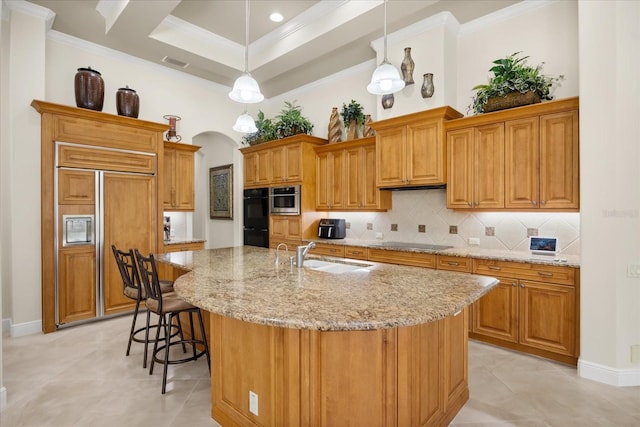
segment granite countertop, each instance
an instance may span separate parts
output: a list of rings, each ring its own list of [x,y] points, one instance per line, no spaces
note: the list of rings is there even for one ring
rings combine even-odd
[[[339,274],[289,266],[289,261],[275,266],[275,250],[248,246],[240,247],[160,254],[157,260],[191,271],[176,279],[175,288],[178,295],[190,303],[208,311],[235,319],[278,327],[332,331],[367,330],[415,325],[438,320],[455,314],[482,296],[498,283],[496,279],[484,276],[364,261],[342,260],[347,263],[365,264],[371,267]],[[307,260],[331,260],[326,257],[307,256]]]
[[[546,265],[564,266],[580,268],[580,257],[576,255],[568,255],[560,254],[556,256],[550,256],[542,255],[534,256],[530,252],[487,249],[476,247],[456,247],[440,250],[413,248],[399,248],[388,246],[380,246],[389,242],[379,241],[348,239],[313,239],[318,243],[362,247],[374,247],[377,249],[401,251],[423,253],[432,253],[444,255],[483,259],[519,262]]]
[[[175,245],[182,244],[199,243],[203,243],[206,241],[203,239],[195,239],[193,238],[189,239],[183,238],[175,238],[168,240],[164,240],[164,245]]]

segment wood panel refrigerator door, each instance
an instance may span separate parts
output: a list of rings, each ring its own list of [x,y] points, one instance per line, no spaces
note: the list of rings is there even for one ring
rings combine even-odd
[[[116,263],[113,256],[109,256],[112,244],[121,249],[137,248],[142,254],[148,254],[156,250],[157,219],[156,215],[157,203],[156,176],[109,173],[104,173],[103,178],[103,278],[103,300],[104,314],[107,315],[133,309],[135,302],[123,295],[122,282]]]

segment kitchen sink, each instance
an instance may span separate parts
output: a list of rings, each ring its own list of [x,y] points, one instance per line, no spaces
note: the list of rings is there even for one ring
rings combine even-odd
[[[336,261],[331,261],[312,259],[305,259],[303,266],[304,268],[336,274],[340,274],[348,272],[359,271],[368,271],[367,269],[373,265],[370,264],[352,263]]]
[[[369,245],[372,247],[383,247],[403,249],[414,249],[437,250],[443,250],[453,248],[453,246],[445,245],[428,244],[405,242],[381,242],[383,243]]]

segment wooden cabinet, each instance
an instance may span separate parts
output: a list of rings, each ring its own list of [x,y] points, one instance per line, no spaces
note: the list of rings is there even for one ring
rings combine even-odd
[[[204,249],[204,242],[191,242],[187,243],[165,244],[164,247],[164,252],[167,253],[171,252],[188,251],[196,251]]]
[[[315,242],[315,248],[311,249],[310,252],[315,255],[321,255],[337,257],[341,258],[345,257],[345,249],[344,245],[338,244],[334,244]]]
[[[445,158],[446,154],[445,144],[444,121],[451,119],[462,117],[462,114],[449,107],[443,107],[371,123],[371,127],[376,130],[376,164],[377,186],[383,188],[390,188],[420,186],[436,186],[445,184],[447,179]]]
[[[429,268],[435,268],[436,264],[436,255],[434,254],[415,252],[380,249],[370,247],[367,249],[368,255],[368,260],[377,262],[406,265]]]
[[[436,257],[436,268],[439,270],[444,270],[471,273],[472,269],[472,258],[444,255],[438,254]]]
[[[65,248],[59,252],[58,263],[58,317],[61,324],[93,318],[97,315],[96,308],[96,251],[93,245]]]
[[[356,210],[377,211],[388,210],[391,206],[391,193],[379,190],[376,185],[376,175],[375,138],[370,137],[316,148],[316,210]]]
[[[347,258],[363,260],[368,260],[366,247],[349,246],[345,246],[344,249],[345,254],[343,255]]]
[[[276,248],[279,243],[284,243],[291,248],[302,244],[302,233],[301,216],[271,216],[270,218],[270,237],[269,242],[271,248]]]
[[[502,123],[452,131],[447,134],[448,168],[447,208],[460,208],[497,209],[504,208],[504,127]]]
[[[313,147],[327,144],[327,140],[303,134],[256,145],[242,149],[244,164],[244,188],[255,188],[286,184],[299,184],[315,186],[315,154]]]
[[[479,260],[475,259],[473,273],[491,275],[499,278],[500,284],[473,304],[470,337],[576,365],[579,351],[578,340],[579,335],[578,300],[579,279],[577,269],[569,267],[542,265],[501,261]]]
[[[446,122],[448,167],[447,207],[455,209],[559,210],[576,212],[579,208],[579,132],[578,97],[554,101],[474,116]]]
[[[194,153],[202,147],[194,145],[173,143],[164,141],[164,160],[163,199],[165,211],[191,211],[195,210],[194,180],[195,166]]]

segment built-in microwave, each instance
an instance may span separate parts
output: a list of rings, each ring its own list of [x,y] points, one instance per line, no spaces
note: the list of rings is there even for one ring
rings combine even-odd
[[[301,185],[292,185],[294,186],[278,187],[273,187],[269,188],[269,198],[270,214],[275,215],[300,215],[300,193]]]

